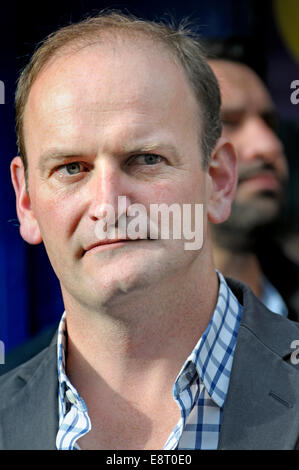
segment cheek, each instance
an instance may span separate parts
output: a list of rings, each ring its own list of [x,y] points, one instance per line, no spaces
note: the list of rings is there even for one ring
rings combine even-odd
[[[56,197],[46,198],[38,197],[35,205],[33,201],[33,209],[39,225],[42,235],[44,241],[51,239],[56,240],[61,240],[71,236],[79,222],[82,211],[81,211],[80,206],[76,200],[71,198],[60,198],[58,194]]]
[[[282,155],[280,159],[279,160],[279,170],[281,177],[285,180],[287,180],[289,177],[289,167],[285,156]]]
[[[193,178],[191,175],[189,178],[185,178],[183,182],[182,181],[162,182],[151,187],[150,191],[143,193],[142,197],[144,201],[150,201],[150,203],[160,203],[171,204],[176,203],[180,204],[187,203],[203,203],[205,199],[205,183],[202,178]]]
[[[179,219],[181,222],[181,233],[190,238],[192,232],[192,237],[194,237],[197,232],[199,239],[199,234],[203,232],[203,237],[205,237],[207,226],[207,219],[208,203],[206,193],[206,181],[203,177],[195,178],[190,177],[184,183],[184,184],[176,182],[175,184],[160,184],[155,186],[150,199],[152,204],[165,204],[169,207],[174,204],[179,204],[181,209],[179,213]],[[171,230],[173,218],[170,216],[170,229]],[[183,208],[183,204],[190,205],[186,208]],[[150,205],[147,204],[148,211]],[[198,206],[202,204],[202,208]]]
[[[244,145],[245,145],[245,149],[246,148],[248,144],[252,139],[250,134],[248,134],[246,129],[243,129],[239,127],[236,128],[238,129],[232,130],[223,129],[222,135],[230,140],[234,147],[237,153],[238,160],[242,160],[243,158],[242,154]]]

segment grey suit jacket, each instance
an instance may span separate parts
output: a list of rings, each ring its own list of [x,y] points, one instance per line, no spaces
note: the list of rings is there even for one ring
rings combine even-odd
[[[219,439],[218,449],[299,449],[299,365],[292,364],[299,361],[290,360],[294,351],[291,345],[294,340],[299,340],[299,324],[290,321],[267,310],[245,285],[233,280],[228,280],[229,285],[244,308],[233,363],[228,393],[224,408],[222,424]],[[58,416],[56,350],[56,336],[49,346],[28,362],[0,378],[0,449],[54,449],[58,427]]]

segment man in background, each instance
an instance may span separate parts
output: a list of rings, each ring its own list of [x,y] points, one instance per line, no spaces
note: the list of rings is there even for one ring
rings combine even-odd
[[[245,58],[241,44],[216,41],[208,45],[211,58],[209,62],[219,82],[222,98],[222,111],[223,135],[229,137],[238,152],[239,181],[230,217],[226,222],[212,227],[215,263],[218,268],[227,275],[241,280],[249,285],[255,293],[270,310],[294,320],[299,320],[299,269],[294,263],[287,259],[275,239],[278,232],[286,196],[285,190],[288,179],[288,167],[282,143],[277,135],[277,114],[270,95],[261,79],[255,71],[245,63]]]

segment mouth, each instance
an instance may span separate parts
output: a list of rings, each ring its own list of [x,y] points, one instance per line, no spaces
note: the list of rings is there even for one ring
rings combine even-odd
[[[239,180],[239,185],[250,185],[257,189],[267,190],[271,190],[278,191],[281,187],[281,183],[276,174],[272,171],[268,170],[263,170],[265,171],[247,173],[243,175],[240,175]]]
[[[96,242],[88,246],[83,252],[83,256],[87,253],[89,253],[97,251],[102,251],[106,249],[113,249],[119,247],[124,246],[128,243],[140,241],[145,239],[131,239],[128,238],[124,239],[107,239]]]

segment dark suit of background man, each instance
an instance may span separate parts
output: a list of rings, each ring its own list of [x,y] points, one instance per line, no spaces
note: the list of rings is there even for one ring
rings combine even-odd
[[[16,106],[20,156],[13,159],[11,169],[22,238],[33,245],[43,241],[61,286],[65,309],[55,338],[41,354],[0,378],[0,449],[291,449],[298,448],[299,424],[299,368],[292,354],[294,341],[299,337],[298,325],[266,309],[245,284],[225,278],[214,269],[209,223],[220,223],[228,218],[236,186],[236,156],[232,145],[221,135],[219,90],[216,79],[204,58],[199,43],[183,31],[110,13],[61,30],[39,49],[19,80]],[[158,227],[158,237],[129,238],[119,232],[123,222],[132,222],[132,208],[135,203],[147,209],[149,228],[152,204],[203,205],[203,238],[203,246],[187,251],[184,238],[161,237],[162,226]],[[108,233],[115,233],[110,242],[98,240],[97,229],[104,219]],[[126,196],[126,205],[119,209],[118,196]],[[116,210],[116,219],[106,213],[110,207]]]
[[[209,62],[218,80],[222,97],[221,113],[223,125],[223,135],[227,136],[235,146],[238,158],[239,181],[230,216],[223,224],[213,225],[212,234],[216,267],[225,274],[245,282],[270,310],[297,321],[299,320],[299,266],[286,257],[278,239],[282,237],[282,218],[286,205],[286,186],[288,179],[288,165],[283,146],[277,134],[278,128],[278,116],[272,100],[261,78],[252,67],[256,65],[256,52],[251,50],[250,45],[233,38],[221,41],[211,39],[207,45],[211,58]]]

